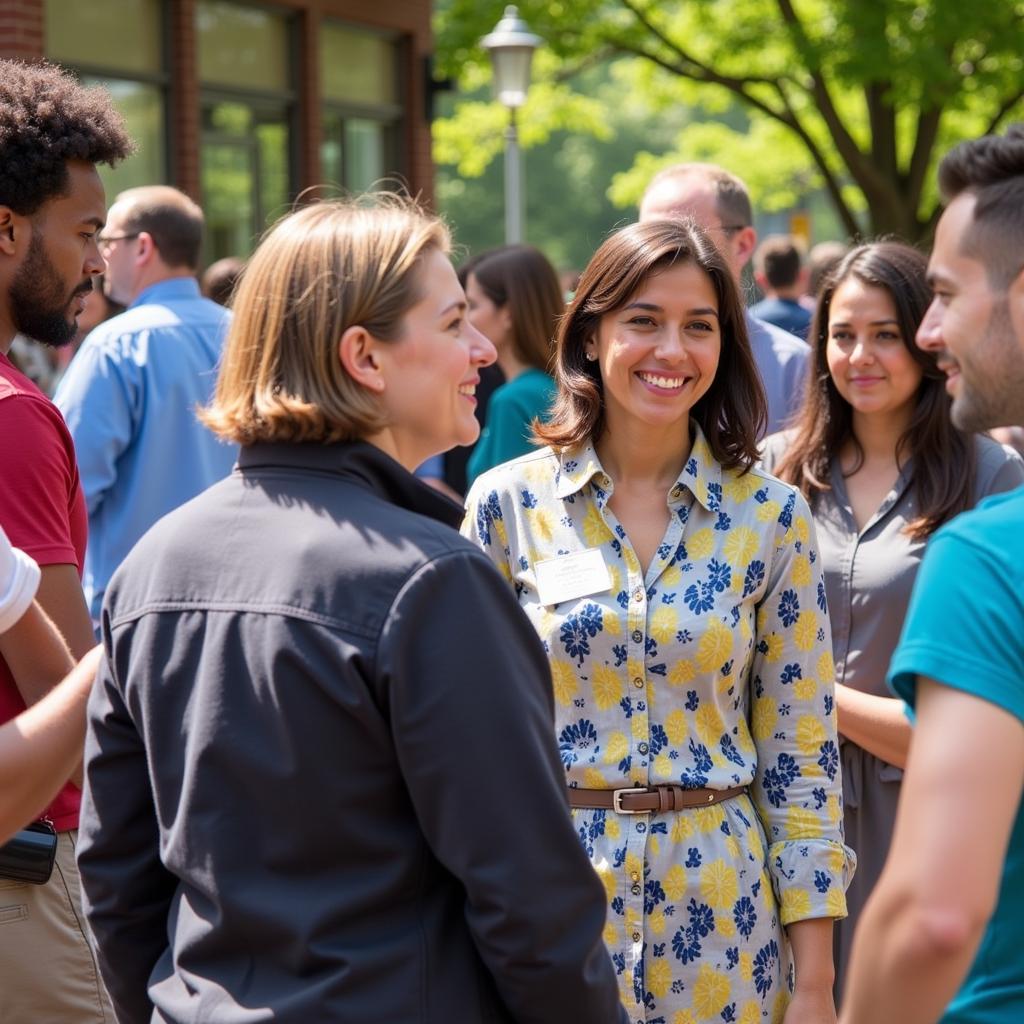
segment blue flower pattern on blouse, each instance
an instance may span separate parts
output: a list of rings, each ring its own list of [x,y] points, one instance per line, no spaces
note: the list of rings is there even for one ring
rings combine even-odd
[[[513,587],[549,653],[556,713],[555,736],[569,785],[593,790],[671,783],[692,788],[750,786],[750,795],[680,813],[623,816],[609,810],[574,810],[577,832],[610,897],[605,937],[631,1019],[756,1024],[781,1019],[793,988],[784,925],[806,918],[845,915],[845,891],[855,860],[843,841],[831,641],[810,513],[797,491],[756,469],[744,474],[720,467],[696,427],[691,456],[667,497],[669,525],[649,567],[644,570],[608,503],[614,488],[591,445],[562,457],[544,448],[491,471],[474,483],[463,531],[484,549]],[[550,606],[540,604],[533,568],[537,561],[591,549],[601,550],[612,586]]]

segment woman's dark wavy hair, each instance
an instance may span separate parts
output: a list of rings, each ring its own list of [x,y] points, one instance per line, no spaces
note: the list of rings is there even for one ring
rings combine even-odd
[[[727,262],[706,233],[691,220],[673,219],[629,225],[608,238],[594,255],[581,278],[573,300],[560,324],[556,340],[555,376],[559,391],[550,421],[533,423],[535,439],[558,450],[571,450],[599,440],[605,427],[603,385],[598,364],[585,359],[586,342],[598,332],[603,317],[624,307],[652,276],[677,265],[694,264],[708,276],[716,295],[721,335],[721,354],[713,383],[690,412],[701,428],[715,458],[725,467],[748,469],[758,460],[757,440],[767,424],[766,398],[759,373],[754,363],[739,294]]]
[[[566,308],[556,272],[544,254],[534,247],[523,245],[508,245],[485,253],[467,270],[467,277],[472,274],[480,288],[497,308],[508,308],[512,327],[512,342],[516,358],[527,365],[549,372],[553,356],[553,337],[558,321]]]
[[[113,164],[131,154],[133,145],[106,89],[99,86],[84,88],[68,72],[49,64],[28,64],[3,58],[0,62],[0,203],[22,216],[33,216],[48,200],[66,194],[68,187],[68,160]]]
[[[914,337],[933,296],[926,280],[927,258],[913,247],[896,241],[880,241],[857,246],[838,264],[822,285],[809,335],[812,350],[805,398],[796,420],[794,439],[773,472],[781,479],[799,487],[812,505],[821,493],[830,490],[830,469],[844,445],[851,442],[858,456],[854,471],[863,463],[863,451],[853,430],[852,407],[839,393],[828,370],[827,349],[830,308],[837,288],[850,277],[886,291],[893,301],[904,347],[923,371],[911,422],[897,443],[896,457],[900,466],[913,457],[913,481],[919,515],[904,528],[913,539],[925,539],[943,523],[972,506],[976,456],[973,438],[954,427],[950,418],[950,400],[945,391],[945,376],[938,368],[935,357],[917,347]]]

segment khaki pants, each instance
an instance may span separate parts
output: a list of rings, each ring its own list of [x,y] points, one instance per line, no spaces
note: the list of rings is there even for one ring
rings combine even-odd
[[[0,1022],[10,1024],[114,1024],[114,1015],[101,981],[85,927],[75,855],[76,831],[59,833],[56,861],[50,880],[44,887],[0,879]]]

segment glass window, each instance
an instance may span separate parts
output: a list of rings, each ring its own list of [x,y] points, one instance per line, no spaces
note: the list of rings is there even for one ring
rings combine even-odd
[[[287,16],[280,13],[219,0],[201,0],[196,6],[199,77],[204,84],[216,84],[265,91],[282,91],[289,89],[288,57],[289,53]]]
[[[319,60],[321,79],[321,93],[324,99],[349,103],[378,104],[397,104],[397,65],[395,44],[384,36],[324,21],[319,32]]]
[[[252,250],[264,230],[289,208],[289,130],[286,104],[267,101],[206,100],[203,107],[203,134],[201,152],[201,178],[206,225],[205,262],[226,256],[245,256]]]
[[[166,141],[162,91],[159,86],[117,79],[109,80],[86,75],[81,77],[84,84],[100,84],[109,90],[119,111],[124,117],[129,134],[136,143],[136,153],[114,167],[102,165],[98,168],[106,190],[108,204],[119,191],[136,186],[162,183],[166,181]]]
[[[100,67],[127,73],[159,73],[163,69],[162,46],[162,0],[45,0],[47,56],[54,61],[75,66]]]

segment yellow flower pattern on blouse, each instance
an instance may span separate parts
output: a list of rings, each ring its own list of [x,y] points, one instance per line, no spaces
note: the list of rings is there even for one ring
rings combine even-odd
[[[669,783],[691,788],[749,786],[749,794],[708,807],[660,815],[573,810],[577,832],[608,892],[609,908],[605,938],[620,979],[621,995],[633,1021],[742,1021],[746,1024],[781,1021],[793,986],[790,955],[783,926],[806,918],[846,916],[845,893],[855,859],[843,842],[832,654],[825,595],[810,512],[799,492],[757,469],[746,474],[722,469],[696,426],[691,458],[666,496],[670,524],[646,574],[609,506],[613,486],[592,447],[559,455],[544,448],[492,470],[476,481],[468,499],[463,532],[483,548],[512,585],[547,650],[552,670],[558,744],[569,787],[611,789]],[[590,550],[601,552],[603,590],[588,576],[580,593],[552,605],[541,604],[535,565]]]

